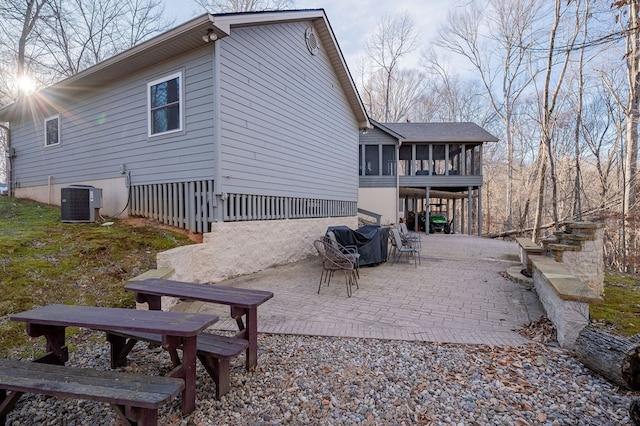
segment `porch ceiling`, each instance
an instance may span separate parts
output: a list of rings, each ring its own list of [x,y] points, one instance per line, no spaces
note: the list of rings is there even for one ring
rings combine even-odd
[[[430,189],[429,193],[431,198],[456,199],[467,199],[467,192],[456,192]],[[420,198],[424,198],[425,194],[425,189],[423,188],[399,187],[399,191],[400,197]]]

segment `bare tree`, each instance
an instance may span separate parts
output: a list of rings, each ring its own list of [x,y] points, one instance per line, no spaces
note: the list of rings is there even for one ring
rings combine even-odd
[[[579,61],[577,69],[577,96],[578,94],[576,109],[575,138],[574,137],[575,147],[575,176],[573,196],[573,217],[580,221],[582,220],[582,202],[581,167],[580,154],[581,152],[580,145],[582,126],[584,87],[584,49],[580,50]],[[583,39],[587,41],[588,31],[588,21],[583,24]],[[591,7],[590,0],[586,0],[585,11],[586,17],[590,13]]]
[[[378,82],[382,96],[383,113],[377,118],[387,122],[392,119],[391,102],[392,92],[397,89],[393,84],[401,80],[397,75],[401,59],[417,47],[417,36],[415,32],[415,25],[408,12],[397,15],[384,15],[378,22],[374,31],[366,43],[366,49],[370,58],[377,68],[374,74],[378,74]]]
[[[32,59],[37,56],[31,44],[34,37],[34,32],[42,17],[43,9],[47,4],[48,0],[4,0],[0,5],[0,29],[2,33],[0,40],[0,47],[4,52],[5,60],[13,61],[5,64],[6,68],[14,68],[15,72],[2,73],[3,88],[10,93],[4,93],[0,104],[15,99],[19,89],[16,83],[30,73]]]
[[[203,11],[211,13],[226,13],[249,12],[256,11],[279,10],[291,9],[293,6],[293,0],[196,0],[195,2]]]
[[[515,157],[513,119],[517,103],[535,76],[527,73],[527,66],[531,63],[529,59],[533,28],[539,9],[538,2],[534,0],[498,0],[491,2],[470,2],[465,8],[450,12],[446,22],[439,32],[437,43],[440,47],[460,55],[468,60],[477,72],[493,109],[503,122],[504,128],[504,136],[507,147],[507,172],[505,208],[505,226],[507,230],[511,229],[513,221],[513,207]]]
[[[5,0],[0,6],[0,72],[0,106],[7,104],[24,94],[20,89],[20,82],[25,80],[30,72],[32,62],[31,58],[35,56],[30,48],[30,42],[33,37],[33,33],[41,18],[42,9],[47,4],[46,0]],[[8,192],[12,193],[11,185],[13,184],[11,174],[7,167],[9,160],[5,161],[5,153],[9,147],[10,129],[0,122],[0,179],[5,180],[10,186]]]
[[[637,241],[636,234],[632,229],[627,234],[627,228],[633,228],[630,222],[637,200],[638,125],[640,120],[640,7],[638,0],[621,0],[612,2],[612,7],[618,8],[619,12],[617,18],[623,30],[625,45],[627,92],[626,104],[623,109],[626,121],[625,141],[623,155],[624,166],[623,173],[623,196],[622,215],[624,219],[622,223],[622,234],[624,259],[623,264],[628,267],[626,257],[636,250]],[[634,272],[630,268],[627,272]]]
[[[605,88],[595,92],[591,91],[592,101],[582,107],[581,121],[581,135],[593,160],[599,183],[598,197],[596,204],[597,208],[604,209],[609,204],[610,200],[616,198],[621,199],[621,195],[614,186],[615,176],[615,167],[619,162],[619,150],[620,142],[624,139],[625,121],[622,111],[616,98],[621,88],[615,86],[619,81],[614,74],[602,74],[601,78],[604,84]]]
[[[553,153],[553,141],[554,123],[558,98],[574,45],[580,29],[580,0],[574,1],[575,9],[575,25],[567,43],[560,51],[565,55],[560,64],[560,71],[556,70],[555,63],[556,43],[562,18],[562,0],[555,0],[553,15],[553,22],[550,30],[548,51],[546,62],[546,71],[540,101],[540,130],[541,135],[539,159],[540,169],[538,176],[536,207],[532,239],[536,240],[538,238],[542,221],[545,198],[545,184],[547,167],[550,173],[552,194],[552,218],[557,229],[559,223],[557,187],[557,179],[555,167],[555,159]],[[555,88],[551,89],[552,75],[556,75]]]
[[[432,51],[423,51],[422,58],[423,66],[427,70],[429,77],[426,84],[426,93],[421,100],[418,118],[424,121],[445,121],[458,122],[471,121],[483,127],[491,125],[496,120],[496,114],[488,103],[485,86],[477,78],[464,78],[452,71],[448,65]],[[429,119],[422,116],[427,110],[428,102],[432,103],[436,110],[427,114],[433,118]]]
[[[388,80],[386,75],[381,69],[368,77],[370,78],[363,83],[363,91],[365,98],[365,102],[368,107],[370,115],[375,118],[381,120],[386,115],[386,121],[390,122],[413,121],[420,99],[424,91],[424,75],[420,71],[413,69],[397,70],[392,79],[394,90],[388,94],[384,89]]]
[[[174,21],[164,18],[164,4],[159,0],[49,0],[47,11],[49,15],[38,31],[38,41],[48,53],[47,57],[39,60],[41,68],[49,68],[56,77],[73,75],[82,70],[133,46],[153,35],[172,26]]]

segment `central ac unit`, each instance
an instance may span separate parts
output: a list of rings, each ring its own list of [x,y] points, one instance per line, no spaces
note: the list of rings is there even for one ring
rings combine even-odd
[[[71,185],[61,189],[61,218],[62,222],[95,222],[97,217],[99,217],[99,210],[102,206],[102,189],[87,185]]]

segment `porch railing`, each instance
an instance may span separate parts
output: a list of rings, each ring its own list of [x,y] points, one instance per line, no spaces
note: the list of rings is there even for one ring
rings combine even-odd
[[[357,201],[341,201],[306,198],[269,196],[237,194],[228,194],[224,206],[224,221],[272,220],[279,219],[286,219],[355,216],[357,212]]]
[[[215,205],[214,180],[201,181],[178,182],[141,185],[131,185],[129,213],[134,216],[140,216],[158,220],[162,223],[200,233],[210,231],[210,224],[214,219],[214,209]]]
[[[169,225],[200,233],[210,232],[210,224],[216,220],[216,207],[222,205],[222,218],[225,222],[238,221],[288,219],[357,216],[357,202],[316,199],[310,198],[268,196],[237,194],[225,194],[221,203],[217,204],[213,180],[135,185],[130,186],[130,199],[129,214],[133,216],[147,217]]]

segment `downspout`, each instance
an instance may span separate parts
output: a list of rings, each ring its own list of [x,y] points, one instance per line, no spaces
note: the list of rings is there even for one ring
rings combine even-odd
[[[6,165],[6,176],[7,180],[8,194],[10,197],[14,197],[13,164],[13,159],[15,158],[15,154],[11,144],[11,129],[7,126],[0,124],[0,128],[4,129],[7,135],[7,139],[5,155]]]
[[[214,218],[215,222],[224,222],[224,204],[226,203],[227,195],[222,184],[221,131],[221,82],[220,63],[221,65],[220,41],[214,42],[213,67],[213,127],[214,160],[215,174],[215,188],[214,195],[216,198],[216,205]]]
[[[395,222],[397,225],[400,221],[399,212],[400,205],[399,190],[399,152],[402,141],[398,139],[398,143],[396,146],[395,158],[396,158],[395,166],[396,184],[396,201]],[[407,217],[405,217],[404,219],[406,224]],[[406,216],[406,208],[404,212]]]

